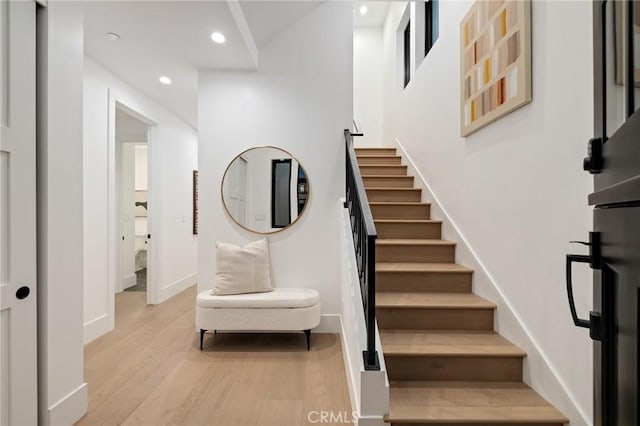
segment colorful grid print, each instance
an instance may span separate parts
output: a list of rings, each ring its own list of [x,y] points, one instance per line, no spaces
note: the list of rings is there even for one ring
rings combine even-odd
[[[497,119],[531,101],[531,69],[530,0],[476,0],[472,7],[461,23],[461,135],[466,136]]]

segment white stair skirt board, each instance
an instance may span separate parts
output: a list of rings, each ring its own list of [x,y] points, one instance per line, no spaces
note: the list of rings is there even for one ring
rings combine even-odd
[[[84,327],[83,340],[85,345],[89,343],[99,337],[105,334],[109,331],[109,321],[108,314],[105,314],[98,317],[85,323],[84,322]]]
[[[389,402],[389,386],[379,334],[376,328],[376,348],[380,361],[380,371],[364,371],[364,361],[361,353],[366,347],[366,330],[357,270],[350,227],[348,211],[343,207],[344,199],[339,204],[342,216],[341,239],[341,289],[343,308],[343,314],[341,318],[341,335],[343,355],[352,408],[359,425],[377,426],[385,424],[383,417],[388,412]]]
[[[87,413],[88,405],[88,388],[87,383],[84,383],[48,409],[48,414],[49,416],[47,424],[52,426],[65,425],[70,425],[74,424],[83,416]]]
[[[528,353],[523,366],[523,381],[562,412],[570,419],[581,419],[582,424],[589,424],[590,415],[582,411],[575,402],[575,397],[570,393],[566,384],[562,381],[555,367],[549,362],[549,358],[540,343],[534,339],[521,317],[507,298],[495,279],[489,272],[477,253],[469,243],[457,224],[451,217],[432,188],[406,151],[401,142],[396,137],[394,141],[403,159],[403,164],[408,165],[408,174],[415,176],[414,187],[422,189],[422,202],[431,202],[431,211],[432,219],[442,220],[442,239],[457,241],[456,252],[456,261],[474,270],[473,285],[474,293],[496,304],[495,330]]]

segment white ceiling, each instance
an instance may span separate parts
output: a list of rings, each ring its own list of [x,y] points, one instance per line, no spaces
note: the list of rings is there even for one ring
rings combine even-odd
[[[255,63],[226,1],[125,1],[85,1],[85,53],[129,84],[177,115],[197,129],[197,70],[202,69],[255,69]],[[303,17],[322,2],[314,0],[286,1],[253,0],[247,1],[241,0],[240,5],[258,51],[267,44],[279,33]],[[368,13],[361,17],[357,9],[354,15],[354,25],[359,26],[382,26],[389,6],[388,2],[367,1]],[[223,32],[227,40],[223,45],[213,43],[209,37],[213,31]],[[157,80],[161,74],[172,78],[172,84],[166,87]],[[121,40],[112,41],[105,35],[110,32],[118,34]],[[354,2],[354,7],[358,8],[364,2]]]
[[[310,0],[304,1],[243,1],[240,3],[254,39],[258,48],[264,47],[277,34],[288,27],[308,13],[322,2]]]
[[[254,67],[250,54],[238,30],[226,2],[182,1],[178,2],[166,1],[151,2],[135,1],[113,1],[109,2],[85,2],[85,52],[99,63],[148,96],[175,113],[195,128],[197,124],[197,69],[245,69]],[[226,35],[227,41],[223,46],[212,42],[210,36],[213,31],[219,31]],[[173,80],[170,86],[163,85],[158,81],[159,75],[167,75]],[[117,33],[121,38],[117,41],[111,41],[106,36],[107,31]]]
[[[386,1],[353,1],[354,9],[354,26],[359,27],[382,27],[388,14],[390,2]],[[364,5],[367,7],[367,12],[364,16],[360,14],[360,7]]]

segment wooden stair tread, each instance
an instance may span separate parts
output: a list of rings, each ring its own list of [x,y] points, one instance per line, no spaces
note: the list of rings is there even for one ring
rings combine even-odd
[[[419,202],[401,201],[373,201],[368,203],[372,206],[430,206],[430,203]]]
[[[364,178],[374,178],[397,179],[406,180],[412,178],[414,178],[414,176],[402,175],[388,175],[368,174],[362,174],[361,176]]]
[[[380,330],[380,337],[385,355],[406,355],[461,356],[501,357],[508,356],[525,357],[527,353],[495,332],[448,332],[408,330]]]
[[[417,188],[403,188],[383,187],[377,187],[373,188],[366,188],[367,191],[421,191],[421,189]]]
[[[473,269],[468,268],[462,265],[453,263],[376,263],[376,272],[416,272],[439,273],[472,273]]]
[[[405,309],[414,308],[437,309],[495,309],[496,305],[472,293],[419,293],[415,292],[411,293],[401,292],[381,292],[376,295],[376,308],[390,308]]]
[[[356,152],[356,156],[358,159],[361,158],[400,158],[400,156],[396,155],[377,154],[359,153]]]
[[[413,382],[392,381],[390,389],[390,410],[384,421],[391,422],[416,423],[454,423],[459,422],[493,424],[563,424],[569,422],[565,416],[524,383],[517,382]]]
[[[457,244],[451,241],[439,239],[377,239],[376,241],[377,245],[385,245],[389,246],[398,245],[415,245],[446,246],[454,246]]]
[[[409,224],[421,224],[436,223],[441,224],[442,222],[441,220],[423,219],[374,219],[374,223],[381,223],[383,224],[388,223],[392,224],[396,223]]]
[[[407,168],[407,165],[399,164],[363,164],[359,166],[365,168],[370,167],[389,168]],[[380,157],[378,156],[369,156],[372,157]]]

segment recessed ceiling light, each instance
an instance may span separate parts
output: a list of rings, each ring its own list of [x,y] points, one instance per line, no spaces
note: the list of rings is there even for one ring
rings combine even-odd
[[[211,39],[216,43],[221,44],[225,43],[226,39],[226,38],[222,33],[218,32],[213,32],[211,35]]]
[[[362,5],[359,9],[360,15],[365,15],[368,11],[368,7],[366,5]]]
[[[120,40],[120,36],[117,33],[109,32],[107,33],[106,34],[107,38],[112,41],[116,41]]]
[[[164,76],[160,76],[159,79],[160,82],[165,85],[169,85],[173,82],[172,81],[169,77],[162,75]]]

